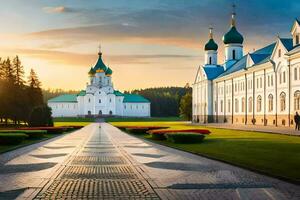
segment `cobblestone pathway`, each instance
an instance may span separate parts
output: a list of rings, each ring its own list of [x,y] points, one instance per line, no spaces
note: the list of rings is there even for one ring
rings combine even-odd
[[[75,154],[70,158],[57,177],[50,181],[34,199],[159,199],[157,195],[148,183],[122,153],[111,141],[107,136],[105,132],[98,128],[100,130],[95,130],[84,146]]]
[[[101,129],[98,123],[94,123],[78,131],[31,149],[27,149],[23,154],[16,152],[4,155],[0,160],[0,199],[56,199],[162,199],[177,200],[186,199],[200,199],[209,200],[224,199],[233,200],[237,199],[254,200],[300,199],[300,187],[295,185],[255,173],[223,163],[173,149],[144,141],[122,132],[118,129],[106,123],[101,123]]]

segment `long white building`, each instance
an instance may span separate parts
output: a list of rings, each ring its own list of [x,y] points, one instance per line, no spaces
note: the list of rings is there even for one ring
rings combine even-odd
[[[205,61],[203,65],[199,67],[193,86],[193,122],[206,123],[213,122],[239,124],[250,124],[280,126],[294,126],[294,121],[293,116],[296,111],[300,111],[300,47],[299,43],[300,33],[300,22],[296,19],[290,31],[292,37],[288,38],[282,38],[278,36],[274,42],[253,52],[245,54],[243,52],[243,46],[244,38],[237,30],[235,19],[235,13],[232,13],[231,26],[228,32],[223,36],[223,40],[225,51],[225,59],[222,63],[218,63],[218,47],[213,38],[212,31],[210,28],[210,37],[208,42],[205,46]]]
[[[112,70],[103,63],[102,56],[102,52],[98,52],[99,57],[94,67],[91,68],[88,74],[90,78],[90,83],[86,86],[86,90],[82,90],[79,94],[67,94],[63,95],[53,98],[48,101],[48,105],[52,110],[52,117],[66,117],[89,116],[117,116],[140,117],[150,117],[150,102],[142,96],[135,94],[125,94],[121,92],[114,89],[112,81]]]

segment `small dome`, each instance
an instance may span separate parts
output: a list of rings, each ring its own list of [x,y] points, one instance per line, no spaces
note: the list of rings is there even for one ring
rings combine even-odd
[[[92,67],[91,67],[90,71],[88,73],[90,76],[94,76],[96,72]]]
[[[106,71],[105,72],[106,77],[107,76],[111,76],[113,72],[112,71],[112,70],[108,67]]]
[[[212,38],[205,44],[205,51],[211,50],[215,50],[215,52],[218,48],[218,46]]]
[[[223,36],[223,40],[224,44],[242,44],[244,39],[242,35],[238,32],[235,26],[232,26],[230,30]]]

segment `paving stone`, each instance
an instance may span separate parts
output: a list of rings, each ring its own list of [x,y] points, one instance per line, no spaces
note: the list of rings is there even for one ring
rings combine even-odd
[[[124,159],[123,157],[119,156],[77,156],[72,160],[71,165],[112,165],[121,164],[125,164],[127,163]]]
[[[80,180],[65,179],[61,180],[54,180],[54,182],[50,184],[48,188],[47,188],[39,194],[37,196],[35,199],[160,199],[157,195],[147,183],[140,180],[96,180],[86,179]]]
[[[104,166],[68,166],[64,171],[61,177],[59,178],[64,179],[134,179],[138,178],[137,174],[136,173],[133,169],[132,167],[128,166],[121,165],[113,166],[106,165]]]

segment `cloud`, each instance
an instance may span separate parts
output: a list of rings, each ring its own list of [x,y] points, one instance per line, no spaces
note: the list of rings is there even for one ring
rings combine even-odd
[[[17,54],[34,58],[45,60],[52,63],[57,64],[62,64],[72,66],[82,67],[86,68],[93,65],[96,61],[98,56],[97,54],[85,54],[69,52],[49,50],[33,49],[1,49],[7,53]],[[133,65],[146,64],[151,64],[161,62],[162,60],[189,59],[199,59],[198,57],[193,55],[173,54],[162,54],[144,55],[138,54],[140,55],[104,55],[103,59],[106,64],[120,65],[127,64]]]
[[[58,6],[56,7],[44,7],[42,8],[44,12],[49,13],[63,13],[72,12],[72,9],[70,8],[68,8],[64,6]]]

